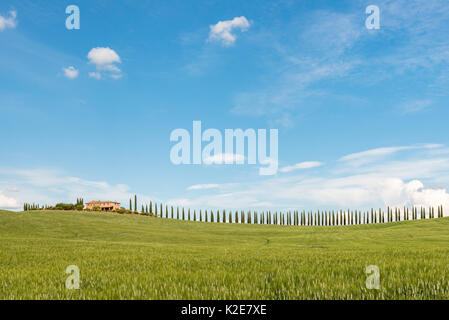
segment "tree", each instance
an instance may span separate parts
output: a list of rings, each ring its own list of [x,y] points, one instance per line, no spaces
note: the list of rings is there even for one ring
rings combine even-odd
[[[135,194],[134,199],[134,212],[137,213],[137,197]]]

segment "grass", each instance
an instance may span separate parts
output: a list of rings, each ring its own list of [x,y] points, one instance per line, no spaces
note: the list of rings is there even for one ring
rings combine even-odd
[[[131,215],[48,211],[12,212],[0,211],[0,299],[449,299],[449,218],[384,224],[330,227],[306,227],[188,222]],[[81,273],[81,290],[69,290],[65,288],[67,265],[78,265]],[[368,290],[365,285],[366,278],[365,269],[367,265],[377,265],[380,270],[380,290]]]

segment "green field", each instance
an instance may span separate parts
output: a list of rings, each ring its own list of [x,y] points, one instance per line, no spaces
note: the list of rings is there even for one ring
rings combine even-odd
[[[132,215],[46,211],[12,212],[0,211],[0,299],[449,299],[449,218],[370,225],[323,227],[309,227],[189,222]],[[65,289],[67,265],[78,265],[81,275],[81,287],[78,291]],[[368,290],[365,285],[366,278],[365,269],[367,265],[377,265],[380,269],[380,290]]]

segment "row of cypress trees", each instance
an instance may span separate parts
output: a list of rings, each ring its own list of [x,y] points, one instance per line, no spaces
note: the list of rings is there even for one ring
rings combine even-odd
[[[24,203],[23,207],[24,211],[37,210],[38,210],[46,208],[46,206],[42,206],[38,204],[34,204]]]
[[[443,217],[443,205],[438,206],[435,214],[435,207],[429,207],[427,211],[425,207],[399,208],[393,208],[387,207],[386,211],[372,209],[367,211],[352,210],[322,211],[300,211],[276,212],[266,211],[259,213],[255,211],[250,211],[246,212],[242,211],[210,210],[194,210],[176,207],[163,206],[162,204],[154,204],[150,201],[149,205],[142,205],[140,214],[172,219],[203,222],[261,224],[291,225],[304,226],[321,226],[344,225],[350,225],[393,222],[411,220],[439,218]],[[134,212],[137,213],[137,197],[135,197]],[[130,208],[132,208],[132,204],[130,199]]]
[[[350,225],[380,223],[386,223],[391,222],[424,219],[440,218],[444,217],[442,205],[438,206],[435,214],[435,207],[429,207],[427,211],[425,207],[399,208],[393,208],[387,207],[386,211],[372,209],[367,211],[352,210],[322,211],[300,211],[276,212],[266,211],[259,213],[255,211],[251,212],[218,210],[194,210],[176,207],[176,209],[172,206],[153,204],[151,200],[149,204],[142,204],[140,214],[158,217],[182,220],[204,222],[260,224],[291,225],[304,226],[319,226]],[[35,204],[24,203],[24,211],[45,209],[48,207]],[[134,204],[130,198],[129,208],[129,212],[139,213],[137,203],[137,196],[134,195]],[[84,199],[78,198],[75,205],[84,205]]]

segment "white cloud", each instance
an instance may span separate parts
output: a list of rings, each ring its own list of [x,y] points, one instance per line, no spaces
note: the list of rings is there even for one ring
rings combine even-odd
[[[287,166],[279,169],[280,172],[288,172],[299,169],[306,169],[321,166],[322,164],[321,162],[313,161],[307,161],[305,162],[301,162],[291,166]]]
[[[100,79],[99,74],[100,71],[112,73],[111,78],[115,79],[119,79],[121,76],[121,71],[116,65],[116,63],[121,63],[121,59],[119,55],[112,49],[108,47],[97,47],[90,50],[88,54],[89,63],[95,64],[97,72],[88,74],[93,78]]]
[[[400,151],[422,149],[430,149],[439,148],[443,146],[439,144],[426,144],[419,146],[405,146],[387,147],[377,148],[355,153],[344,156],[339,159],[341,161],[349,161],[355,165],[360,165],[369,162],[374,161],[386,156],[391,155]]]
[[[0,193],[0,208],[11,209],[17,209],[19,206],[19,204],[17,200],[13,198],[9,197],[6,196]]]
[[[399,105],[398,107],[402,113],[407,114],[417,113],[424,110],[428,109],[432,104],[432,100],[428,99],[423,99],[425,100],[416,100],[405,102]]]
[[[98,72],[89,72],[89,77],[94,78],[98,80],[101,79],[101,74]]]
[[[219,187],[219,185],[217,184],[196,184],[198,185],[193,185],[188,187],[187,190],[197,190],[214,189]]]
[[[220,153],[213,156],[208,157],[203,160],[204,164],[210,165],[211,164],[233,163],[242,162],[245,160],[245,156],[240,154],[224,153]]]
[[[93,63],[101,68],[113,65],[113,63],[121,63],[121,60],[118,54],[113,50],[108,47],[97,47],[92,49],[91,49],[89,53],[88,54],[88,58],[91,63]]]
[[[354,160],[365,159],[379,157],[387,155],[392,154],[399,151],[412,149],[416,147],[408,146],[400,146],[398,147],[389,147],[377,148],[351,154],[342,157],[342,158],[339,159],[343,161]]]
[[[211,25],[209,35],[208,41],[214,41],[221,42],[225,46],[229,46],[235,43],[236,37],[232,32],[233,30],[238,29],[242,32],[247,31],[250,26],[249,21],[243,16],[239,17],[236,17],[231,20],[221,21],[214,25]]]
[[[65,77],[69,78],[70,79],[74,79],[78,77],[79,71],[72,66],[67,67],[69,68],[63,68],[64,73]]]
[[[0,31],[2,31],[8,28],[15,28],[17,25],[17,19],[16,21],[17,16],[17,12],[15,11],[10,11],[9,13],[9,17],[7,17],[0,15]]]

